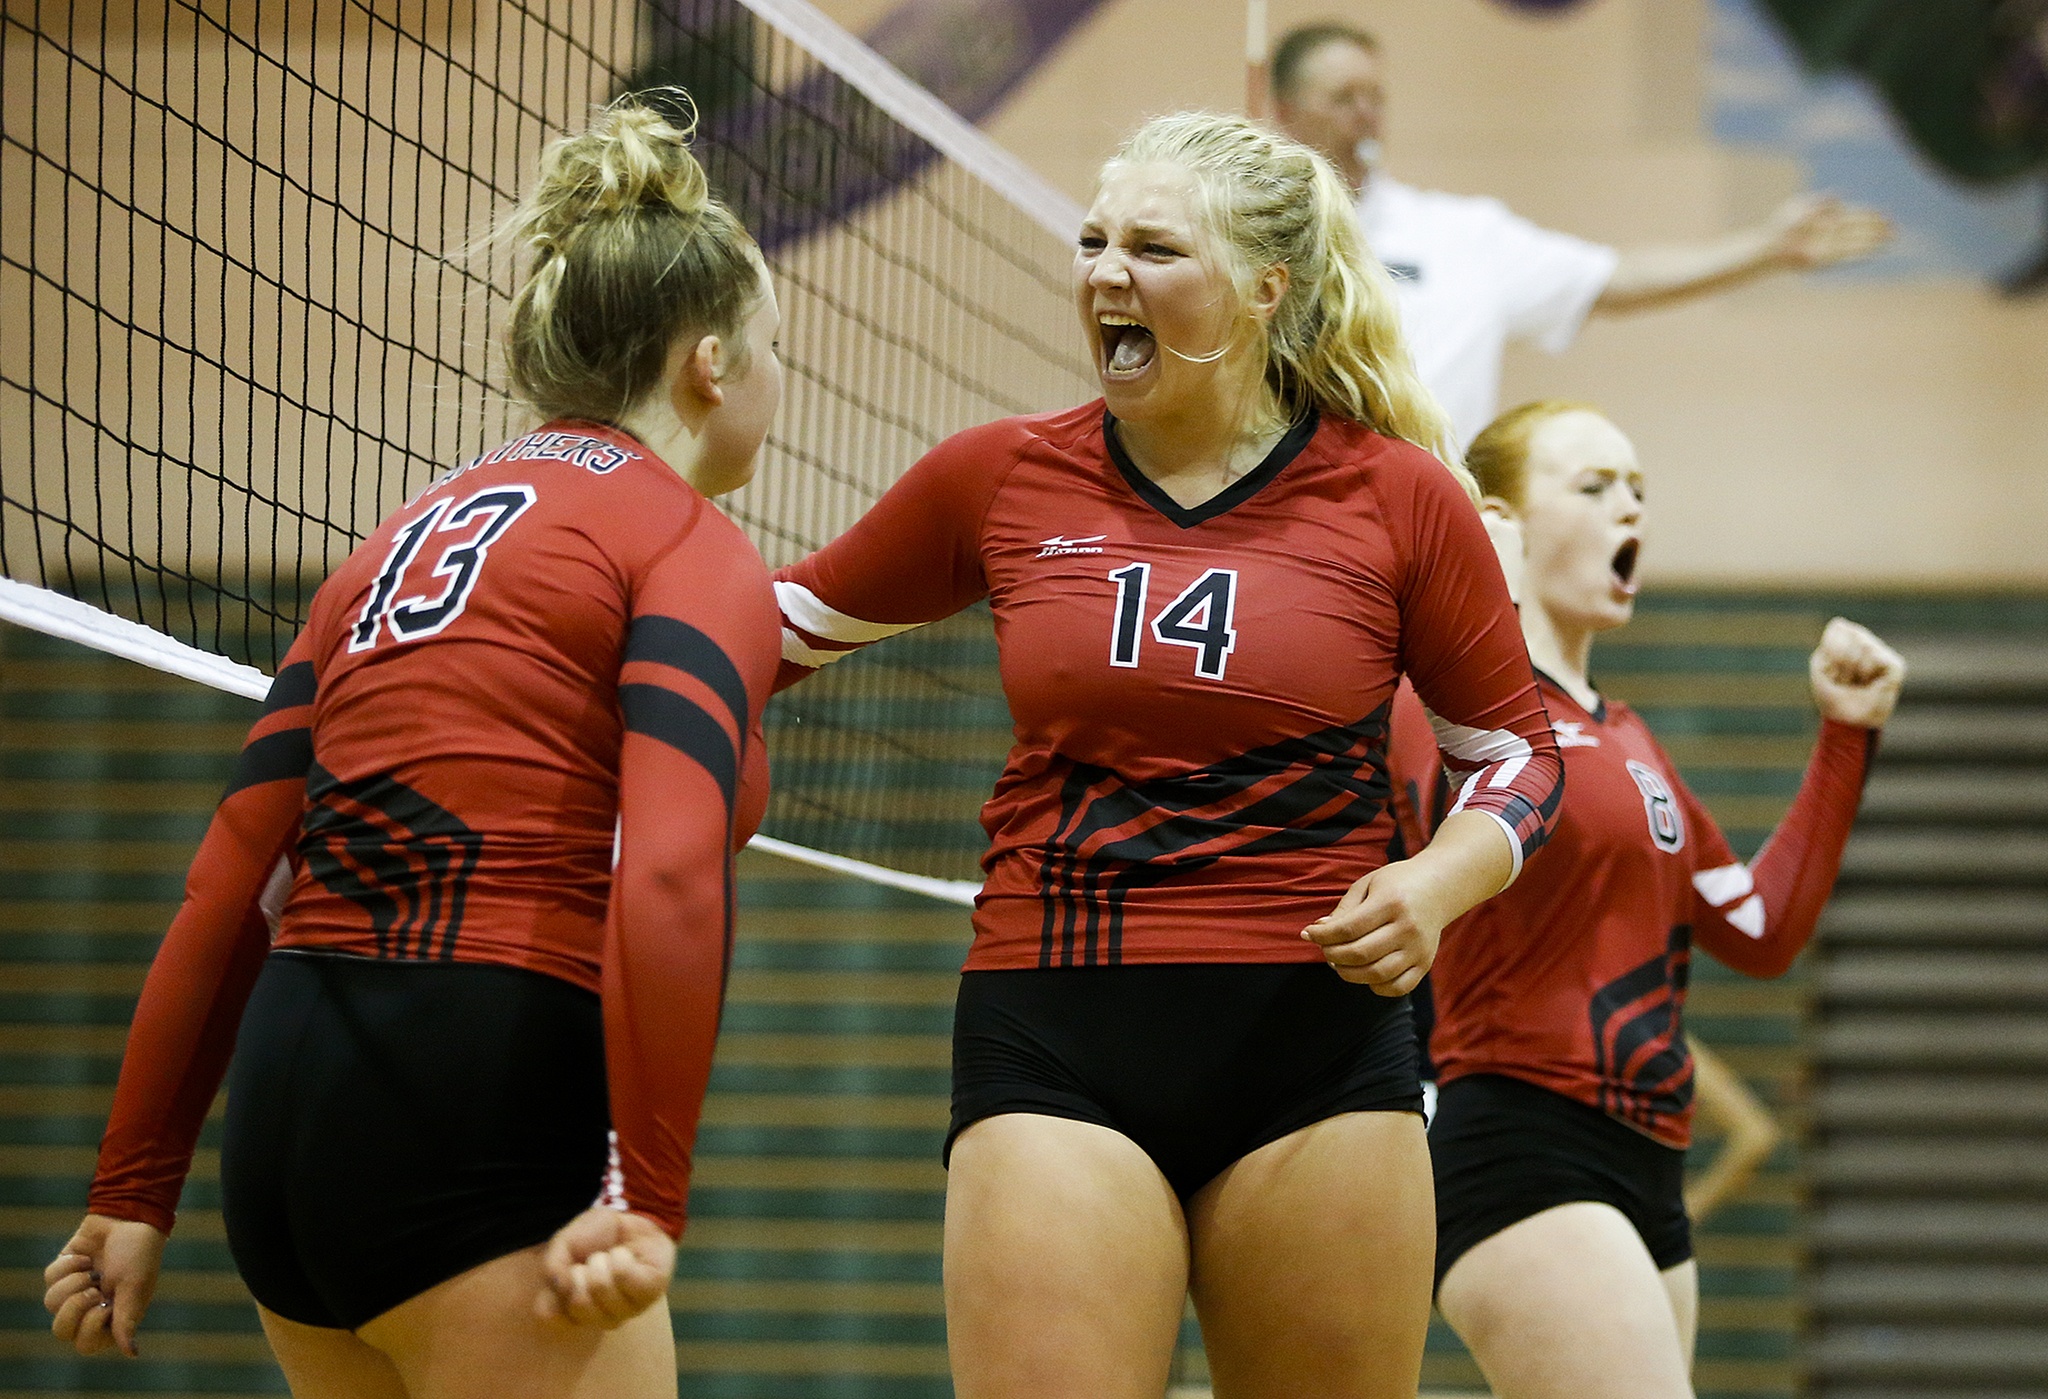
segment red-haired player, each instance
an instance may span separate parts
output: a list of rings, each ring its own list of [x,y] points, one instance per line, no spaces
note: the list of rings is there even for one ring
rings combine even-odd
[[[1594,691],[1586,674],[1593,637],[1630,620],[1642,531],[1642,473],[1628,440],[1599,413],[1567,403],[1534,403],[1501,416],[1478,437],[1469,456],[1488,510],[1521,526],[1521,623],[1565,761],[1567,793],[1549,846],[1515,885],[1447,929],[1433,972],[1439,1100],[1430,1138],[1437,1192],[1439,1304],[1502,1399],[1680,1399],[1687,1396],[1698,1292],[1681,1179],[1692,1111],[1694,1068],[1681,1025],[1688,965],[1694,946],[1754,977],[1781,974],[1810,937],[1834,881],[1877,738],[1904,678],[1901,660],[1869,632],[1839,618],[1829,623],[1809,667],[1823,729],[1800,792],[1779,828],[1753,862],[1741,863],[1638,716]]]

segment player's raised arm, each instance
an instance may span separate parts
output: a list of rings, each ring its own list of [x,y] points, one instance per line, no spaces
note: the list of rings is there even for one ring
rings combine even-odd
[[[1881,731],[1897,700],[1906,670],[1900,656],[1865,628],[1838,617],[1830,622],[1810,660],[1810,674],[1823,725],[1798,794],[1774,833],[1750,863],[1736,861],[1702,804],[1681,786],[1691,823],[1702,832],[1700,866],[1691,879],[1698,898],[1693,934],[1701,946],[1730,967],[1756,977],[1781,975],[1811,938],[1835,882]]]

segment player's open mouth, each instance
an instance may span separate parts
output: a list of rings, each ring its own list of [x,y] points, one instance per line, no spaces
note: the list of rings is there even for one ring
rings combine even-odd
[[[1105,376],[1113,378],[1130,378],[1142,373],[1154,359],[1157,347],[1155,339],[1149,328],[1127,317],[1105,314],[1098,317],[1098,331],[1100,335]]]
[[[1631,538],[1623,543],[1611,560],[1611,571],[1618,590],[1631,596],[1638,590],[1634,578],[1640,546],[1640,540]]]

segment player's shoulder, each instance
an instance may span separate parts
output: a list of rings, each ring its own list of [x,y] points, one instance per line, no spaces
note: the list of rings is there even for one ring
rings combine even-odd
[[[942,481],[986,499],[999,491],[1021,463],[1098,462],[1105,458],[1102,402],[1098,400],[1075,408],[1002,418],[959,431],[938,444],[918,464],[914,472],[925,481]]]
[[[1323,413],[1311,446],[1330,462],[1358,473],[1366,487],[1377,493],[1412,497],[1417,494],[1436,495],[1445,490],[1462,497],[1462,489],[1443,462],[1417,444],[1381,433],[1369,425],[1331,413]]]
[[[1665,767],[1675,772],[1676,767],[1642,716],[1625,702],[1603,694],[1602,725],[1605,731],[1637,753],[1652,756]]]
[[[1012,459],[1040,446],[1061,452],[1070,452],[1101,441],[1104,407],[1100,400],[1067,409],[1001,418],[954,433],[935,449],[985,462]]]

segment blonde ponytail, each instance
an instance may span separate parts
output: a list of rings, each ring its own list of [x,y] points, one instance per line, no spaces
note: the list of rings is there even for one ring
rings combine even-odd
[[[586,130],[554,141],[543,153],[538,180],[499,229],[499,236],[526,250],[533,261],[513,300],[507,344],[511,383],[543,416],[616,420],[659,384],[671,345],[684,333],[717,335],[744,348],[742,329],[760,294],[762,266],[752,240],[730,211],[713,197],[704,170],[687,148],[695,119],[680,127],[633,99],[623,99],[601,112]]]
[[[1209,221],[1229,256],[1233,279],[1246,297],[1261,272],[1276,265],[1288,268],[1289,286],[1267,326],[1267,379],[1287,411],[1298,416],[1311,408],[1358,421],[1387,436],[1407,440],[1435,454],[1476,501],[1477,488],[1462,464],[1449,420],[1416,375],[1400,328],[1391,280],[1364,246],[1348,189],[1326,159],[1302,144],[1238,117],[1212,113],[1183,113],[1154,119],[1128,140],[1113,159],[1130,163],[1166,163],[1186,168],[1196,179]]]

